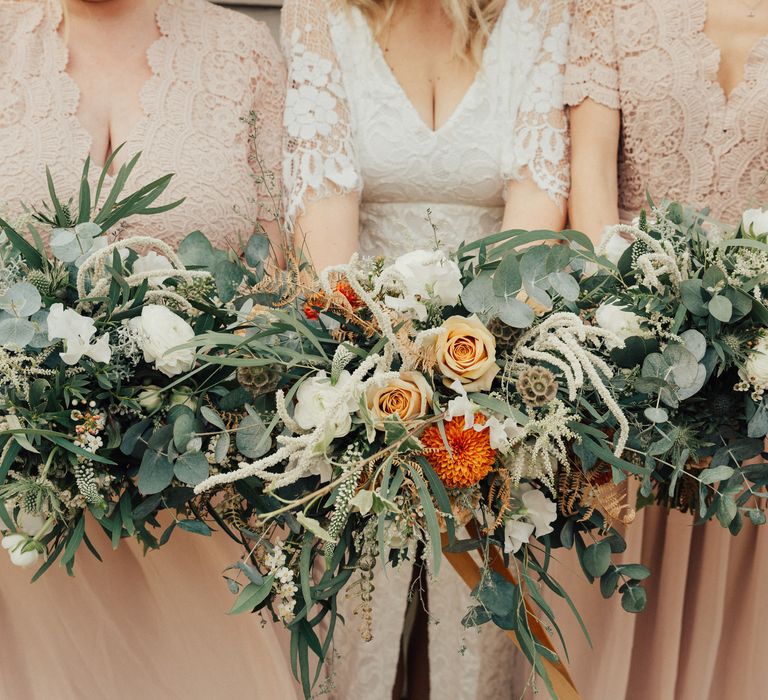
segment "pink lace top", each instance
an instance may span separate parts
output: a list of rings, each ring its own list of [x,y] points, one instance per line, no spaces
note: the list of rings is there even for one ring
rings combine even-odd
[[[280,173],[282,117],[285,79],[281,55],[265,25],[200,0],[161,0],[155,17],[161,36],[147,51],[152,75],[139,94],[144,116],[134,128],[123,148],[128,154],[143,153],[126,187],[125,194],[167,173],[176,173],[158,204],[186,197],[181,207],[147,218],[138,217],[131,225],[175,244],[196,228],[220,242],[253,232],[256,219],[272,220],[277,212],[272,196],[278,194],[280,185],[272,173]],[[62,18],[58,0],[30,1],[0,2],[0,208],[11,216],[20,214],[20,202],[39,203],[48,198],[44,166],[49,165],[60,196],[65,200],[76,196],[83,163],[91,148],[91,137],[76,116],[80,89],[67,73],[68,51],[57,30]],[[256,116],[256,148],[248,141],[249,126],[244,120],[253,111]],[[101,169],[92,167],[94,181]]]
[[[569,64],[566,76],[566,101],[576,105],[587,97],[622,112],[622,140],[619,167],[620,208],[623,217],[632,218],[646,203],[646,190],[656,199],[669,198],[699,206],[709,206],[714,217],[733,224],[746,206],[768,202],[768,36],[757,42],[745,67],[744,79],[727,98],[717,79],[721,52],[704,33],[708,0],[577,0],[572,31]]]

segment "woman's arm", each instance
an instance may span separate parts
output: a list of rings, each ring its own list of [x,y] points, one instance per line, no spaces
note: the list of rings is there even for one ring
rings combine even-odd
[[[507,185],[507,193],[502,230],[520,229],[527,230],[541,229],[559,231],[563,229],[566,218],[566,209],[565,202],[558,204],[544,191],[530,179],[511,182]]]
[[[359,225],[359,198],[356,192],[311,200],[307,204],[303,213],[297,217],[293,230],[295,248],[310,259],[316,269],[321,270],[329,266],[347,262],[357,250]]]
[[[288,70],[286,106],[284,117],[283,173],[286,196],[286,220],[296,250],[310,259],[319,271],[329,265],[347,262],[358,245],[359,194],[363,184],[357,166],[351,126],[351,116],[329,23],[327,3],[323,0],[284,0],[281,20],[282,43]],[[323,105],[322,110],[315,107],[315,102]]]
[[[588,98],[570,110],[571,130],[571,162],[572,182],[569,209],[570,227],[588,234],[593,242],[599,243],[605,227],[619,222],[617,171],[617,162],[620,128],[620,112]]]

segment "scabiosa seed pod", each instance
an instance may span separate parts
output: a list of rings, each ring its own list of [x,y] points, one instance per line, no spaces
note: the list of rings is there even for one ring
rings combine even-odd
[[[540,407],[549,403],[555,398],[558,388],[558,383],[553,373],[549,370],[540,366],[533,366],[525,369],[520,373],[516,385],[518,391],[524,403],[532,407]]]
[[[267,365],[258,367],[240,367],[237,371],[237,379],[241,386],[255,396],[267,394],[277,389],[281,375],[277,368],[274,366]]]
[[[512,349],[521,334],[521,330],[512,327],[497,318],[493,318],[488,325],[488,329],[493,335],[497,342],[497,348],[502,349]]]

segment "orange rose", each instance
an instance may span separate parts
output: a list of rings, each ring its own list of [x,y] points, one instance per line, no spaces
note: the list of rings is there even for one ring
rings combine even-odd
[[[390,380],[387,384],[379,386],[370,386],[366,393],[367,406],[375,427],[382,429],[386,420],[397,414],[403,422],[424,416],[431,404],[433,392],[424,376],[418,372],[410,371],[400,372],[400,377]]]
[[[468,318],[455,315],[445,321],[436,340],[436,353],[438,366],[444,377],[444,382],[447,387],[457,380],[463,384],[466,391],[486,391],[490,389],[494,378],[501,368],[496,364],[496,345],[495,338],[479,319],[474,315]]]

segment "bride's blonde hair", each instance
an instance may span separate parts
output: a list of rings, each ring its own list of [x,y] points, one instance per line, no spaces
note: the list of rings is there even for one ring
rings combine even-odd
[[[478,64],[488,37],[507,0],[439,0],[453,27],[453,50],[456,55],[469,58]],[[377,34],[385,30],[394,15],[398,0],[346,0],[347,5],[358,7],[371,23]]]

